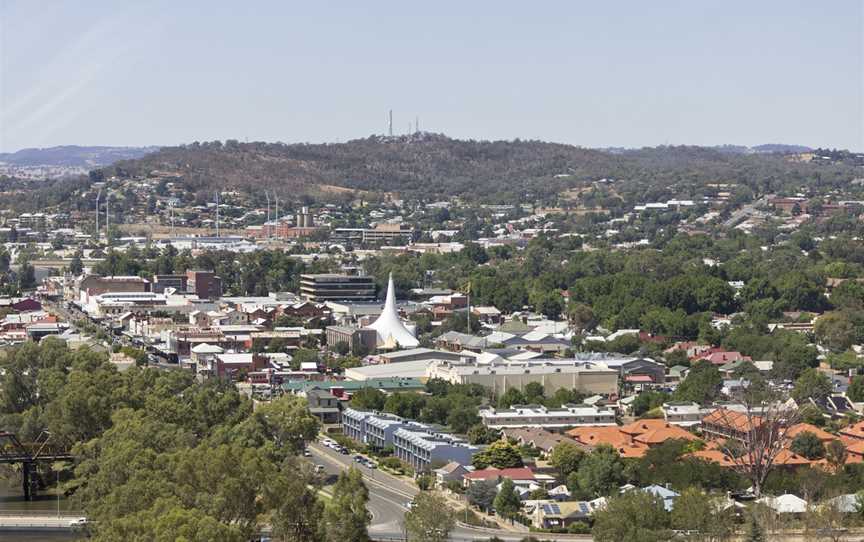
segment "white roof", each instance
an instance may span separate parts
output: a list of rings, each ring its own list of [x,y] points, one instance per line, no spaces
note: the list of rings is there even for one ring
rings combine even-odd
[[[388,287],[384,309],[376,321],[368,327],[377,331],[379,345],[394,343],[403,348],[413,348],[419,346],[419,342],[411,331],[407,329],[399,317],[396,307],[395,296],[395,288],[393,282],[391,273],[388,280]]]
[[[191,352],[198,354],[220,354],[224,352],[222,348],[215,345],[211,345],[207,343],[201,343],[191,349]]]
[[[798,514],[806,512],[808,502],[792,494],[785,494],[778,497],[763,497],[757,501],[773,509],[778,514],[786,513]]]

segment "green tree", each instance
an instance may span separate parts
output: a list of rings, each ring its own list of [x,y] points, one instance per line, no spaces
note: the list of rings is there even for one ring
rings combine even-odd
[[[609,495],[619,486],[624,479],[624,465],[616,450],[609,445],[600,445],[582,459],[575,477],[579,488],[585,495],[591,495],[595,497]]]
[[[640,393],[633,402],[632,406],[633,414],[638,417],[653,409],[663,405],[669,398],[669,394],[661,391],[646,391]]]
[[[593,538],[598,542],[618,542],[622,541],[647,542],[658,542],[672,539],[672,533],[669,529],[669,516],[666,511],[661,498],[648,492],[633,490],[609,500],[606,508],[596,512],[592,532]]]
[[[352,408],[363,410],[383,411],[385,405],[386,395],[377,388],[369,387],[365,387],[352,394],[350,403]]]
[[[523,466],[521,455],[518,448],[505,440],[495,441],[485,449],[475,454],[472,459],[472,464],[478,469],[484,469],[488,467],[492,467],[500,469],[509,468],[517,468]]]
[[[80,276],[83,272],[83,264],[80,251],[76,251],[70,263],[69,268],[69,272],[74,276]]]
[[[515,404],[525,404],[526,400],[525,396],[518,388],[508,388],[503,395],[498,398],[498,408],[509,408]]]
[[[718,369],[709,362],[704,360],[696,363],[690,370],[685,378],[676,389],[673,395],[673,400],[680,401],[695,402],[701,404],[708,404],[718,396],[722,383],[722,378]]]
[[[453,513],[445,499],[437,494],[429,492],[422,492],[415,497],[412,508],[405,515],[405,527],[411,539],[420,542],[443,542],[449,539],[450,533],[455,526],[455,518]]]
[[[859,341],[861,337],[860,328],[860,313],[854,314],[847,311],[832,311],[821,316],[817,319],[814,328],[814,332],[817,339],[821,344],[829,348],[834,352],[843,352]]]
[[[790,446],[791,451],[808,459],[813,460],[823,458],[826,452],[825,447],[819,438],[813,432],[805,431],[795,436]]]
[[[566,480],[571,473],[577,472],[582,461],[586,454],[583,450],[571,443],[563,442],[554,447],[550,455],[549,460],[551,465],[556,468],[562,480]]]
[[[864,402],[864,376],[854,376],[851,382],[847,391],[847,394],[850,400],[857,402]]]
[[[504,478],[502,482],[499,490],[493,502],[497,514],[504,518],[512,520],[519,514],[521,507],[521,503],[512,480],[508,478]]]
[[[796,381],[792,393],[792,397],[800,404],[805,402],[810,398],[817,400],[823,399],[832,393],[832,385],[830,380],[824,373],[812,368],[804,371]]]
[[[479,422],[479,420],[476,407],[466,406],[462,406],[452,409],[447,417],[447,423],[454,432],[464,434],[473,426]]]
[[[333,497],[326,505],[323,518],[324,540],[328,542],[365,542],[370,540],[367,529],[370,522],[370,517],[366,508],[369,497],[368,490],[363,481],[360,471],[352,467],[346,472],[342,472],[333,488]]]
[[[734,531],[734,522],[731,514],[718,509],[713,498],[694,487],[685,489],[675,501],[671,516],[671,525],[676,529],[687,532],[684,539],[695,542],[718,542],[730,539]]]
[[[490,444],[500,438],[500,432],[496,430],[487,427],[481,423],[479,423],[472,426],[467,432],[468,441],[472,444]]]
[[[277,399],[256,408],[251,418],[256,423],[267,440],[273,443],[278,448],[292,454],[300,453],[305,447],[307,442],[313,440],[317,434],[319,427],[319,420],[309,412],[308,403],[301,397],[290,395],[283,395]]]
[[[485,511],[491,507],[497,494],[497,484],[491,480],[480,480],[471,484],[466,491],[466,497],[469,503]]]

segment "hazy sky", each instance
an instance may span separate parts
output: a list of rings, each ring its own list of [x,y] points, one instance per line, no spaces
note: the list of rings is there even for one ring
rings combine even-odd
[[[421,129],[474,139],[540,139],[589,146],[635,146],[665,144],[753,144],[779,142],[864,150],[864,72],[862,0],[807,1],[536,1],[335,2],[319,1],[76,1],[0,0],[0,150],[67,144],[140,145],[227,139],[297,142],[341,141],[385,132],[387,109],[394,109],[394,131],[403,134],[418,115]]]

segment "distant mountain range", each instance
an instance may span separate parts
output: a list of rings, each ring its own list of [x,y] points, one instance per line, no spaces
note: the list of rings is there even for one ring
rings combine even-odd
[[[0,163],[12,166],[24,167],[29,166],[54,166],[92,168],[108,165],[120,160],[136,159],[158,150],[160,147],[121,147],[99,146],[81,146],[69,145],[44,148],[32,148],[24,149],[11,153],[0,153]]]

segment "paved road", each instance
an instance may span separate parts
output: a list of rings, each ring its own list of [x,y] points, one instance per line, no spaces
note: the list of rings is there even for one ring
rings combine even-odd
[[[331,474],[338,474],[353,465],[361,471],[369,491],[370,498],[368,508],[372,515],[372,521],[368,531],[377,540],[404,540],[403,520],[407,505],[419,491],[416,487],[386,473],[365,467],[353,462],[352,456],[337,453],[316,443],[312,443],[309,447],[314,463],[325,466],[325,471]],[[461,527],[457,527],[450,536],[450,542],[470,542],[486,540],[494,536],[506,542],[518,542],[530,534],[508,531]],[[591,536],[545,534],[538,533],[534,535],[544,540],[557,540],[571,542],[592,540]]]

